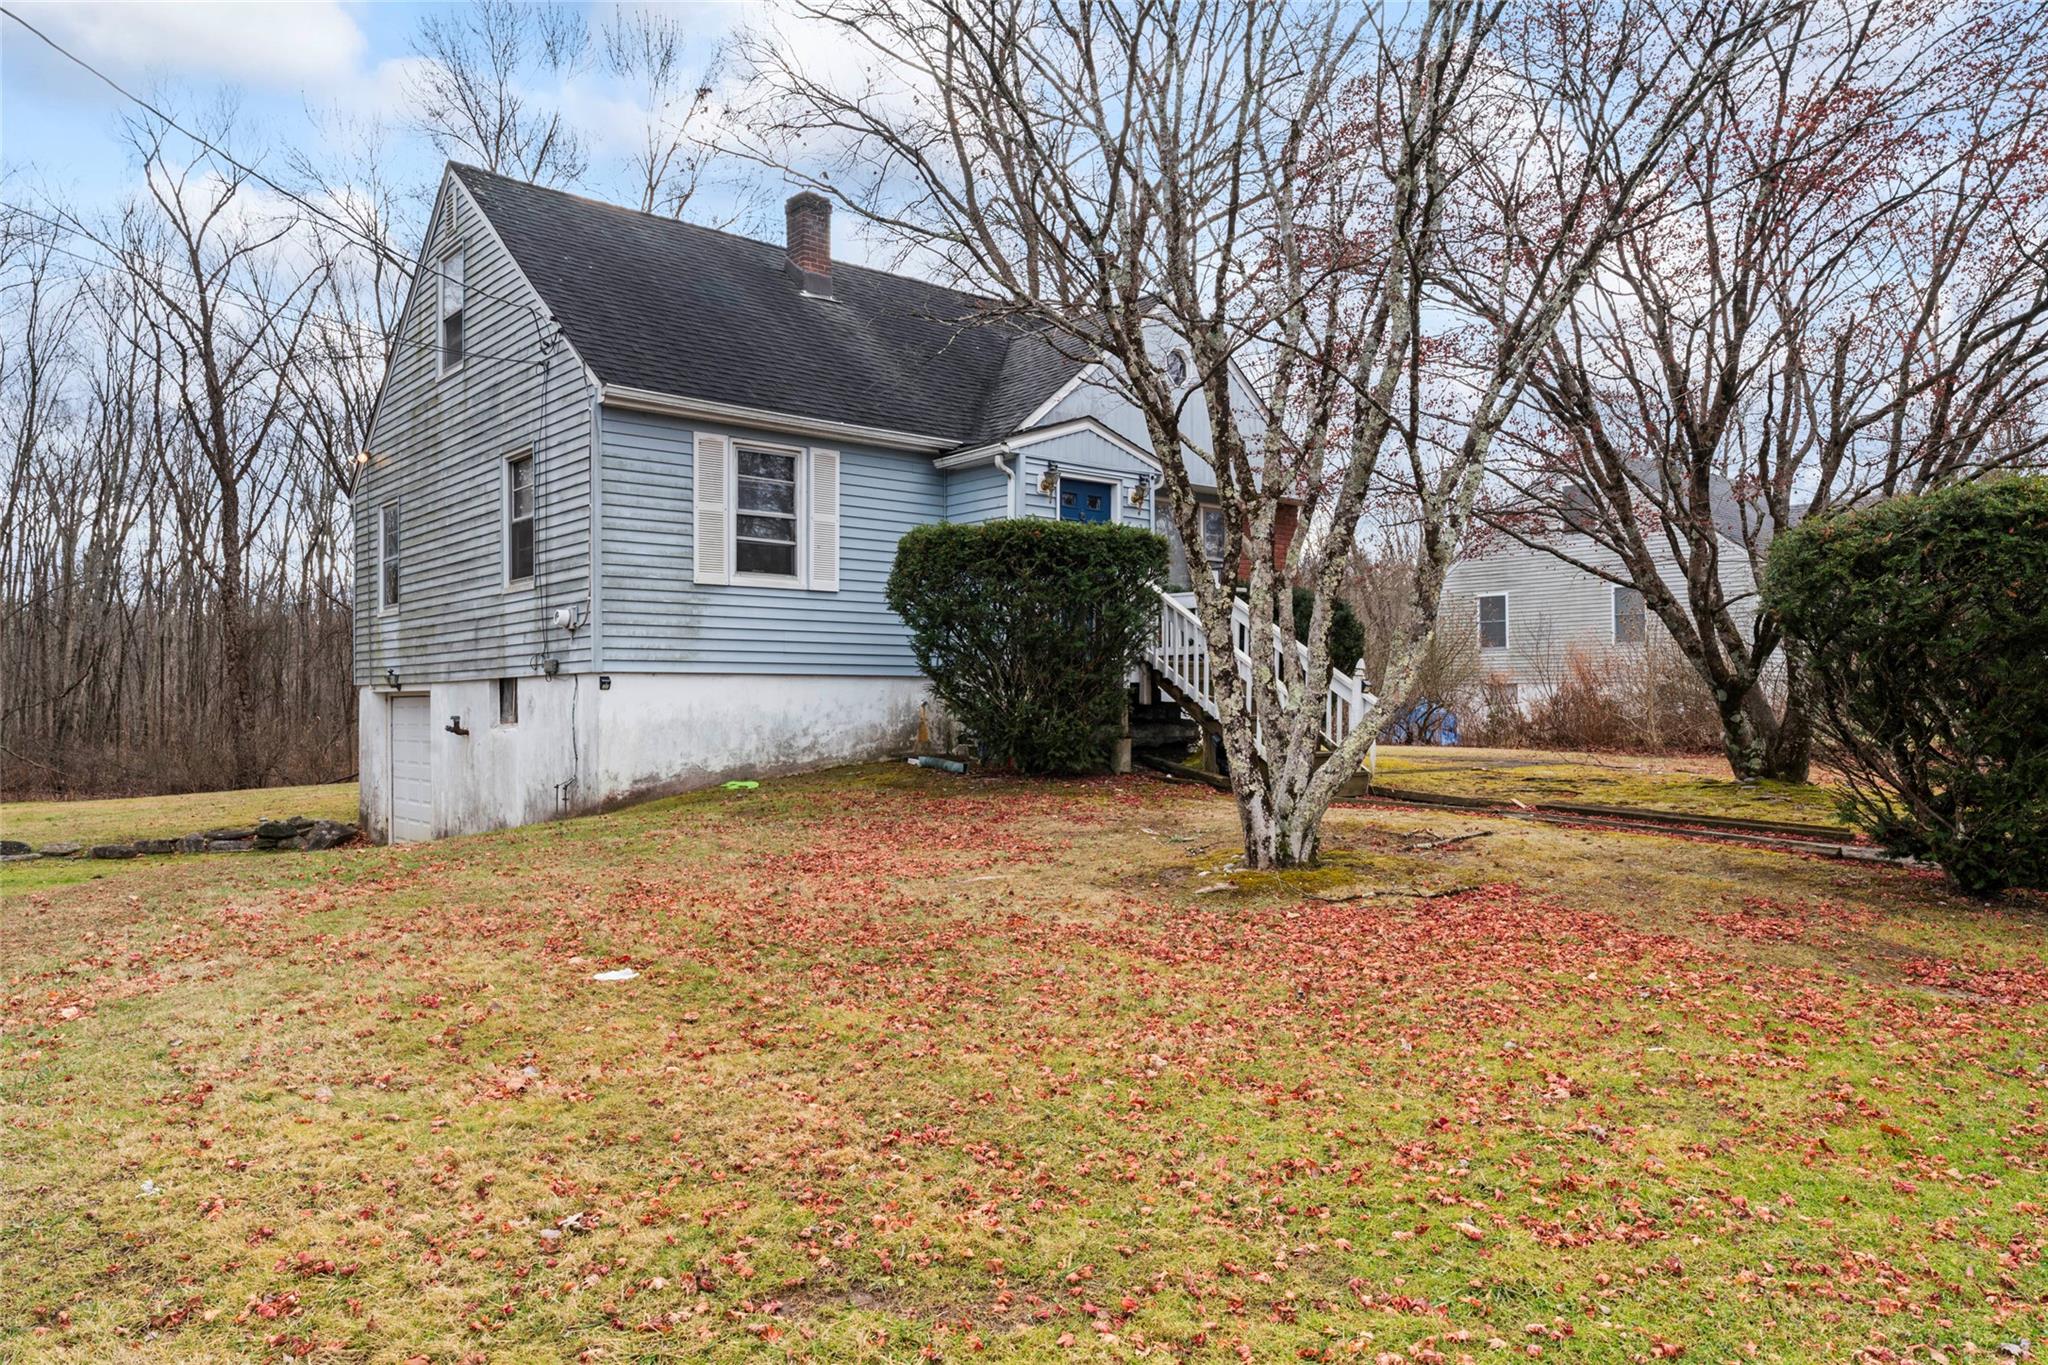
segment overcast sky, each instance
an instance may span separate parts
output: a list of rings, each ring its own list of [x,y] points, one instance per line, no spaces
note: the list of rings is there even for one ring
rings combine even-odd
[[[239,118],[227,148],[281,176],[292,147],[312,145],[337,118],[382,120],[390,127],[391,167],[425,196],[436,183],[442,157],[407,122],[403,96],[417,22],[430,6],[416,3],[254,3],[55,4],[7,0],[7,6],[126,87],[184,117],[231,100]],[[136,169],[120,135],[121,118],[134,107],[10,20],[0,20],[0,159],[5,159],[5,199],[31,205],[48,193],[85,212],[113,207],[137,185]],[[559,102],[589,139],[592,168],[580,190],[607,199],[634,199],[623,183],[625,147],[640,125],[625,88],[592,62],[586,69],[530,93],[539,101]],[[762,12],[750,3],[667,4],[699,38],[702,53]],[[734,165],[728,177],[752,176],[771,211],[786,190],[776,177]],[[729,207],[709,197],[688,217],[723,221]],[[864,255],[846,233],[839,255]],[[780,226],[779,215],[735,226]],[[588,5],[594,23],[610,5]]]

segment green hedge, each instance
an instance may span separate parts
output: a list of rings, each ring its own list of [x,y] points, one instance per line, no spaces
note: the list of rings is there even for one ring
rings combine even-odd
[[[1349,603],[1340,597],[1333,600],[1329,631],[1329,661],[1333,669],[1349,674],[1355,672],[1364,653],[1365,640],[1363,627]],[[1314,607],[1314,592],[1309,588],[1297,586],[1292,589],[1292,605],[1297,636],[1305,642]]]
[[[1138,528],[1017,518],[978,525],[937,524],[914,529],[901,540],[887,589],[888,602],[909,628],[914,655],[948,712],[972,730],[993,763],[1030,773],[1069,773],[1100,769],[1107,756],[1104,734],[1121,720],[1127,676],[1156,626],[1157,599],[1151,588],[1164,581],[1168,556],[1163,538]]]
[[[1938,861],[1957,885],[1973,894],[1994,895],[2013,885],[2048,887],[2048,478],[2009,478],[1957,486],[1811,522],[1778,539],[1770,556],[1763,597],[1810,659],[1816,711],[1822,735],[1851,781],[1850,812],[1890,849]]]

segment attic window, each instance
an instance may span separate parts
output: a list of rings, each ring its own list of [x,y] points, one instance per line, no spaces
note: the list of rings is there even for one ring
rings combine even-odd
[[[459,367],[463,356],[465,294],[463,255],[457,252],[444,257],[437,266],[438,286],[438,371],[444,375]]]

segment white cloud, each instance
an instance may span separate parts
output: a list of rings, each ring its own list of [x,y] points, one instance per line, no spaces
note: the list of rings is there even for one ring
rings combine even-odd
[[[82,59],[122,81],[150,78],[226,80],[254,87],[319,90],[352,77],[369,46],[364,34],[339,0],[308,0],[304,3],[22,4],[23,17]],[[33,37],[11,34],[13,43],[34,44]]]

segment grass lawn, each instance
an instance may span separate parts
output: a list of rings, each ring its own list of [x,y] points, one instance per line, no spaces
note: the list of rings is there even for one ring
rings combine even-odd
[[[1836,793],[1826,786],[1764,781],[1744,785],[1729,778],[1727,764],[1718,758],[1678,759],[1651,756],[1574,754],[1420,746],[1381,746],[1375,780],[1400,789],[1441,794],[1638,807],[1689,814],[1849,827],[1839,812]]]
[[[299,815],[354,823],[358,813],[358,784],[347,783],[99,800],[14,802],[0,803],[0,835],[39,846],[54,842],[98,843],[179,836],[208,829],[247,825],[264,818],[286,818]]]
[[[0,1066],[0,1357],[12,1360],[1123,1359],[1968,1361],[2048,1331],[2048,977],[2042,904],[1971,908],[1924,874],[1683,840],[1373,806],[1332,814],[1330,867],[1291,877],[1234,874],[1232,807],[1213,792],[1137,779],[1014,785],[889,766],[853,769],[428,847],[120,863],[92,882],[5,892]],[[1488,837],[1422,850],[1428,839],[1482,828]]]

